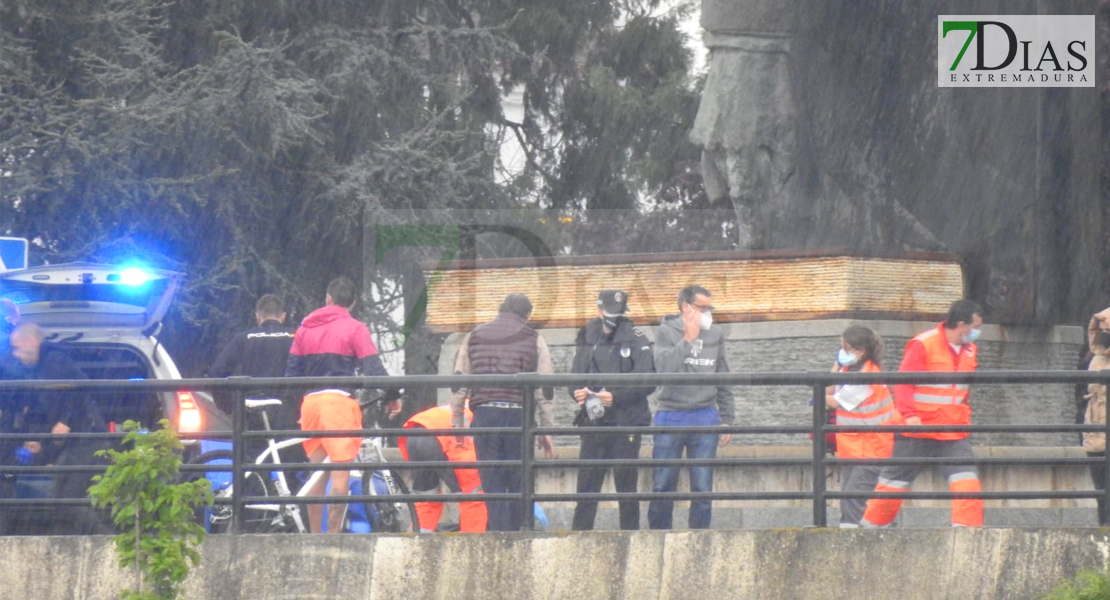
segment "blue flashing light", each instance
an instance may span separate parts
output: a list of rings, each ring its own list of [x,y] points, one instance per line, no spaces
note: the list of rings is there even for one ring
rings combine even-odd
[[[0,298],[8,299],[15,304],[24,304],[30,302],[30,297],[25,293],[21,291],[13,291],[0,296]]]
[[[133,267],[123,270],[120,274],[120,283],[132,286],[140,286],[145,284],[153,278],[151,275],[142,269],[137,267]]]

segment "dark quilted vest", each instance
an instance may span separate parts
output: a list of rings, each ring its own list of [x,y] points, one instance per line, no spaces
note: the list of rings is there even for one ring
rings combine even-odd
[[[501,313],[492,321],[477,327],[470,334],[468,348],[471,374],[503,374],[510,375],[525,372],[535,372],[538,364],[537,338],[539,334],[527,325],[523,318],[511,313]],[[480,388],[472,390],[469,404],[472,408],[491,401],[498,401],[520,403],[522,399],[522,390],[515,388]]]

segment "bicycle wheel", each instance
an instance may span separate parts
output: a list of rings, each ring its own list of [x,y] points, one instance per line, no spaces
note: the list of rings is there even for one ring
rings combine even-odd
[[[297,531],[292,519],[285,514],[290,510],[298,510],[295,506],[280,505],[276,510],[272,507],[264,507],[260,504],[246,504],[244,510],[243,533],[275,533]],[[229,504],[218,504],[208,508],[198,509],[198,519],[210,533],[217,534],[229,532],[232,524],[233,507]],[[233,475],[228,471],[212,471],[210,472],[192,472],[183,474],[185,480],[194,480],[207,477],[212,482],[215,499],[232,498],[231,480]],[[244,475],[245,487],[242,494],[251,497],[264,496],[278,498],[275,486],[266,473],[248,471]],[[225,450],[217,450],[201,454],[189,463],[193,465],[232,465],[232,452]]]
[[[414,502],[391,502],[390,501],[364,502],[367,514],[370,520],[371,531],[375,533],[390,532],[419,532],[419,525]],[[407,485],[399,475],[391,473],[391,479],[395,489],[391,489],[383,475],[375,476],[376,471],[364,470],[362,477],[362,494],[386,496],[396,494],[406,495],[411,493]]]

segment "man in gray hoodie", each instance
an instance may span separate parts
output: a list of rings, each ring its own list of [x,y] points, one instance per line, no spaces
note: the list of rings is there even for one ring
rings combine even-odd
[[[726,386],[695,385],[662,387],[658,396],[658,408],[653,422],[658,426],[705,426],[706,433],[660,433],[654,435],[653,459],[679,459],[685,453],[689,459],[710,459],[716,457],[717,447],[727,445],[732,437],[707,428],[732,425],[734,416],[734,398],[731,388]],[[712,324],[711,292],[701,286],[691,285],[681,290],[678,296],[679,314],[665,317],[658,330],[654,352],[656,370],[660,373],[717,373],[729,371],[725,346],[726,337],[722,329]],[[650,529],[672,529],[673,501],[654,500],[649,503],[648,520]],[[707,529],[711,521],[711,500],[691,501],[688,523],[689,529]],[[676,491],[679,467],[654,467],[653,492]],[[712,492],[712,468],[708,466],[690,466],[691,492]]]

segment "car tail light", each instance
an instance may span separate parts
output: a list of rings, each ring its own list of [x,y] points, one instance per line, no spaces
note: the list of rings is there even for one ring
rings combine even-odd
[[[183,432],[198,432],[201,428],[201,416],[199,408],[191,393],[189,392],[178,392],[177,396],[178,402],[179,414],[178,431]]]

